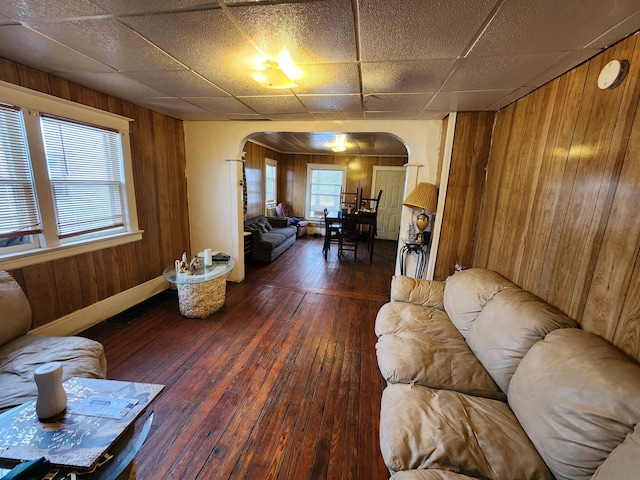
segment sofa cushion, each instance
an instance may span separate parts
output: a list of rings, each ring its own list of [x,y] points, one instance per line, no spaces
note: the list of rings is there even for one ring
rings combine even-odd
[[[78,336],[62,337],[52,337],[28,334],[17,338],[0,347],[0,408],[18,405],[32,399],[37,396],[37,388],[33,377],[33,373],[37,367],[48,362],[57,361],[61,362],[63,367],[63,382],[72,376],[94,378],[106,378],[107,363],[103,347],[99,342]]]
[[[378,366],[385,380],[390,383],[414,383],[434,388],[451,390],[484,397],[505,400],[505,395],[498,388],[493,380],[474,355],[463,338],[456,339],[441,337],[419,332],[403,332],[395,334],[386,334],[381,336],[376,345]]]
[[[509,383],[520,361],[534,343],[542,339],[550,332],[559,328],[575,328],[578,324],[555,308],[544,302],[531,293],[517,288],[510,288],[497,293],[486,305],[472,325],[467,336],[467,343],[504,393],[508,391]]]
[[[640,367],[603,339],[580,329],[558,329],[548,334],[545,339],[536,343],[523,358],[511,380],[508,395],[510,405],[534,444],[557,479],[589,479],[608,456],[633,430],[640,420]]]
[[[638,478],[638,472],[640,472],[640,424],[638,424],[632,433],[628,434],[623,443],[616,447],[602,464],[598,468],[593,476],[590,480],[629,480]]]
[[[443,310],[444,306],[443,302],[445,282],[416,279],[406,276],[393,276],[391,286],[391,301],[411,303]]]
[[[0,271],[0,305],[2,305],[0,313],[0,346],[18,337],[27,333],[31,327],[32,315],[31,309],[28,300],[20,286],[8,272],[4,271]]]
[[[415,304],[396,302],[390,302],[382,306],[377,313],[375,324],[375,332],[378,337],[383,334],[413,331],[422,332],[444,337],[458,339],[464,339],[460,333],[452,323],[446,313],[442,310],[424,307]]]
[[[473,323],[486,304],[499,292],[505,289],[517,287],[511,282],[496,272],[490,270],[474,268],[459,272],[447,278],[444,293],[444,308],[453,322],[462,334],[466,338]]]
[[[385,462],[390,471],[433,468],[452,471],[473,477],[500,480],[551,479],[551,475],[506,403],[445,390],[436,390],[416,385],[394,384],[387,387],[383,392],[381,404],[380,436],[381,450]]]
[[[262,233],[259,241],[261,248],[269,250],[274,248],[286,240],[287,236],[284,234],[276,230],[271,231]]]

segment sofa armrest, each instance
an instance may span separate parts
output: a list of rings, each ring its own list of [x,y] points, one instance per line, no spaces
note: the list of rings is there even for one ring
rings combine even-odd
[[[289,222],[289,221],[288,217],[267,217],[267,219],[273,228],[283,228],[288,226]]]
[[[406,276],[393,276],[391,286],[391,301],[409,303],[444,310],[444,292],[445,282],[439,281],[416,279]]]

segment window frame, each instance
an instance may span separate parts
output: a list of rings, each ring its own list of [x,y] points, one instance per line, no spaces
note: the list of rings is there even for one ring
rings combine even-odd
[[[278,161],[267,157],[265,157],[264,175],[265,183],[264,193],[265,199],[265,214],[268,215],[269,200],[271,200],[267,198],[268,194],[268,177],[267,172],[270,166],[274,168],[273,190],[274,188],[274,207],[277,203],[277,197],[278,189],[277,191],[278,183]]]
[[[130,132],[129,123],[132,119],[15,85],[0,80],[0,102],[20,108],[23,112],[24,128],[38,207],[44,233],[38,235],[39,245],[31,249],[16,251],[10,251],[0,254],[0,269],[9,270],[120,245],[142,239],[142,232],[138,227],[135,193],[130,142]],[[57,227],[40,123],[40,113],[103,128],[117,131],[121,139],[124,206],[124,230],[117,233],[110,232],[99,236],[91,235],[60,241],[57,235]]]
[[[312,220],[320,220],[324,217],[318,216],[312,216],[311,211],[312,178],[314,170],[327,170],[340,171],[342,174],[342,179],[341,192],[346,188],[347,174],[347,165],[325,164],[318,164],[308,163],[307,166],[306,192],[305,211],[305,218]]]

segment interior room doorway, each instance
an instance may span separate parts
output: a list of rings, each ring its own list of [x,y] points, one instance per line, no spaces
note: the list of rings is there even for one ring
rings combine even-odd
[[[373,172],[372,195],[381,190],[383,191],[378,210],[377,221],[377,238],[384,240],[398,240],[400,232],[400,222],[402,210],[402,203],[404,196],[404,189],[406,173],[405,167],[377,166],[373,166]]]

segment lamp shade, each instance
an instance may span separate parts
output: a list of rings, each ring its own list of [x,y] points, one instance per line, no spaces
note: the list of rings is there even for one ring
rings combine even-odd
[[[404,206],[414,209],[418,209],[435,212],[437,207],[437,187],[429,183],[423,182],[418,184],[415,188],[406,198],[403,203]]]

